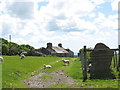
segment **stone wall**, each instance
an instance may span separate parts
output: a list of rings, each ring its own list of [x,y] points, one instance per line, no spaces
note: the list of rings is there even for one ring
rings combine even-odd
[[[100,43],[96,44],[96,45],[94,49],[90,54],[91,64],[92,65],[90,69],[91,69],[90,72],[90,78],[92,79],[97,78],[101,78],[105,79],[110,78],[115,78],[113,74],[111,72],[111,68],[110,68],[112,60],[112,58],[114,54],[112,50],[110,50],[110,48],[104,44],[103,43]]]

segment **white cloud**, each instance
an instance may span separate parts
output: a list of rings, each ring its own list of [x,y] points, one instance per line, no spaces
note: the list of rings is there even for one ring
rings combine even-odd
[[[108,0],[91,0],[89,1],[93,1],[91,2],[97,5],[104,3],[104,2]]]
[[[15,2],[11,2],[4,4],[0,10],[5,12],[3,13],[0,12],[1,16],[0,17],[0,30],[6,30],[4,31],[3,32],[3,37],[12,34],[12,40],[20,44],[23,43],[32,45],[38,48],[46,45],[47,42],[52,42],[54,46],[55,45],[61,42],[61,44],[62,42],[64,47],[69,48],[75,51],[77,51],[85,45],[87,45],[87,47],[94,47],[95,44],[99,42],[103,42],[111,47],[116,47],[117,43],[117,39],[116,34],[117,36],[117,31],[115,31],[117,28],[117,15],[110,15],[107,17],[105,17],[105,14],[98,11],[97,13],[93,10],[98,6],[108,1],[104,0],[98,0],[100,1],[92,0],[40,0],[29,2],[27,0],[23,2],[19,1]],[[42,2],[48,2],[47,6],[42,6],[38,12],[37,9],[38,11],[37,1]],[[86,17],[93,18],[92,20],[88,20],[88,19],[83,17]]]
[[[115,30],[116,29],[117,31],[118,25],[118,15],[108,15],[110,16],[106,18],[104,14],[103,13],[99,13],[98,19],[97,17],[95,20],[95,22],[100,30],[101,29],[103,28],[104,29]]]
[[[93,18],[97,15],[95,13],[91,13],[89,16],[91,18]]]
[[[42,2],[48,2],[50,0],[37,0],[35,1]]]
[[[112,8],[112,10],[114,10],[118,11],[118,3],[120,0],[113,0],[111,4]]]
[[[0,21],[1,19],[0,24],[2,29],[1,28],[0,31],[2,30],[2,31],[3,36],[5,34],[6,35],[11,34],[9,33],[15,34],[19,31],[17,31],[18,26],[17,28],[17,24],[19,20],[19,19],[12,18],[8,15],[7,14],[5,15],[0,16]]]
[[[8,12],[11,16],[20,18],[24,19],[28,18],[32,18],[34,13],[34,2],[15,2],[13,3],[7,7],[6,7]]]

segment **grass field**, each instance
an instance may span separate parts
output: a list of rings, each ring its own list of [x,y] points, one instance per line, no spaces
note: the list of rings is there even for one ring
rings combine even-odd
[[[43,64],[49,64],[56,61],[56,60],[60,60],[60,58],[58,57],[30,57],[30,56],[23,59],[25,60],[21,60],[19,56],[3,56],[5,60],[4,61],[3,65],[2,66],[3,69],[2,70],[3,74],[2,72],[2,78],[3,82],[2,84],[4,88],[13,87],[25,87],[21,81],[22,80],[26,78],[30,77],[37,73],[39,72],[37,71],[41,70],[39,69],[43,67]]]
[[[76,79],[76,84],[71,86],[69,85],[64,84],[51,86],[50,88],[118,88],[118,81],[116,80],[96,80],[98,79],[92,80],[87,80],[86,82],[82,82],[82,76],[81,65],[81,61],[80,63],[78,56],[77,58],[64,58],[70,60],[70,65],[68,66],[64,66],[63,62],[61,61],[62,57],[36,57],[28,56],[22,60],[21,60],[19,56],[3,56],[4,58],[5,59],[3,64],[2,65],[2,87],[5,88],[27,88],[27,86],[21,81],[24,79],[31,77],[36,74],[40,72],[48,72],[46,73],[53,72],[59,70],[64,70],[66,72],[66,76],[67,75],[75,79]],[[52,65],[53,68],[49,69],[41,69],[43,66],[43,64],[48,64]],[[50,76],[44,76],[41,78],[53,78]],[[114,71],[114,73],[116,74],[116,78],[118,73],[119,72]],[[72,61],[75,60],[76,59],[76,61]]]

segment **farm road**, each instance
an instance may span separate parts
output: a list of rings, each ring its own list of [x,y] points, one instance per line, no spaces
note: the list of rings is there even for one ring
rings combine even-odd
[[[75,80],[70,77],[66,76],[64,70],[59,70],[61,71],[58,71],[50,73],[46,73],[42,72],[44,73],[39,73],[39,74],[24,80],[23,80],[26,85],[30,87],[39,88],[45,88],[58,84],[62,84],[73,85],[75,82]],[[46,78],[46,79],[41,77],[43,77],[44,76],[49,76],[47,77],[52,76],[50,78]]]
[[[72,78],[68,76],[67,77],[65,72],[62,67],[62,69],[62,70],[56,71],[56,70],[53,72],[48,72],[50,73],[46,72],[40,72],[39,74],[35,75],[34,76],[24,80],[23,81],[25,84],[26,85],[29,87],[36,88],[46,88],[50,87],[54,85],[66,84],[67,85],[75,85],[75,79]],[[52,65],[56,63],[56,62],[52,63],[50,64]],[[57,61],[57,62],[58,63],[60,60]],[[61,66],[63,67],[65,66]],[[72,65],[72,62],[71,63]]]

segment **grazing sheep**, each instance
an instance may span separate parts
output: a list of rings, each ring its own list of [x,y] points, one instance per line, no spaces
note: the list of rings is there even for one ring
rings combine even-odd
[[[20,56],[21,59],[25,58],[25,56],[26,55],[22,54]]]
[[[0,56],[0,63],[2,63],[4,59],[2,58],[4,57]]]
[[[43,67],[44,65],[44,69],[53,67],[50,65],[45,65],[44,63]]]
[[[66,60],[62,59],[63,62],[69,64],[69,60]]]
[[[55,61],[58,62],[60,61]]]

